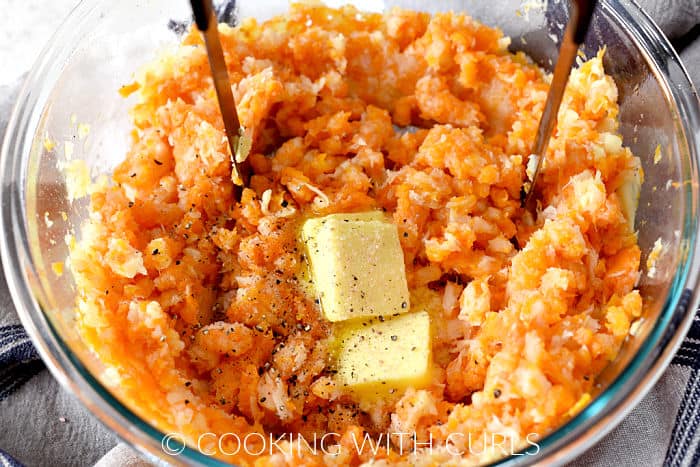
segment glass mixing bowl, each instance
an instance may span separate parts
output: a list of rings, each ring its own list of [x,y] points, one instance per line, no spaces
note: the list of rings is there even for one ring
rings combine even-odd
[[[103,385],[105,370],[78,338],[73,321],[75,291],[70,273],[55,275],[51,264],[65,260],[69,249],[63,239],[87,217],[87,200],[67,202],[65,172],[58,168],[58,156],[67,151],[88,164],[93,178],[110,172],[126,152],[129,128],[128,110],[134,101],[120,97],[117,90],[132,79],[132,72],[153,58],[159,49],[178,43],[177,30],[190,16],[186,0],[131,0],[120,2],[99,0],[82,2],[51,40],[27,79],[9,123],[1,157],[2,250],[4,271],[18,312],[44,361],[57,379],[74,394],[108,427],[151,459],[175,463],[217,465],[221,463],[187,447],[178,457],[168,456],[160,446],[164,435],[113,396]],[[643,268],[639,285],[645,301],[645,315],[634,335],[627,340],[619,356],[598,379],[598,393],[583,411],[541,440],[536,451],[503,459],[502,465],[520,465],[534,462],[563,463],[584,451],[615,426],[645,394],[667,366],[690,325],[698,302],[698,161],[700,146],[698,98],[674,50],[653,22],[630,0],[604,0],[599,3],[583,50],[590,56],[605,45],[605,66],[619,87],[621,130],[625,143],[641,158],[646,177],[641,193],[636,224],[643,253],[642,264],[658,238],[667,246],[651,272]],[[511,49],[525,51],[544,68],[551,68],[568,14],[565,1],[538,2],[457,0],[423,1],[355,1],[360,9],[382,10],[395,5],[432,11],[465,10],[484,23],[502,28],[513,39]],[[238,1],[235,10],[227,10],[227,18],[254,16],[261,19],[286,11],[287,1]],[[59,145],[54,152],[46,149],[47,135]],[[78,122],[88,122],[91,128],[87,138]],[[657,144],[661,149],[661,160],[653,158]]]

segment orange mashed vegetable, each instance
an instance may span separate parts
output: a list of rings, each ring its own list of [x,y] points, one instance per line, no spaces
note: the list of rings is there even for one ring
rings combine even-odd
[[[617,91],[614,81],[603,72],[602,52],[573,71],[544,167],[542,209],[535,223],[523,223],[519,195],[550,78],[523,53],[510,53],[503,33],[460,14],[427,14],[395,9],[383,15],[295,4],[287,14],[260,24],[249,18],[237,27],[219,26],[241,123],[253,132],[252,177],[239,202],[235,201],[230,159],[201,36],[191,31],[176,50],[164,54],[137,75],[131,149],[113,174],[113,184],[92,194],[90,217],[70,258],[79,293],[77,309],[80,334],[107,367],[103,380],[136,413],[164,432],[180,432],[195,447],[200,434],[296,433],[309,440],[328,432],[338,433],[333,454],[294,445],[289,451],[254,454],[257,437],[232,457],[234,440],[199,439],[199,448],[238,465],[357,465],[371,461],[386,464],[437,465],[451,460],[476,465],[505,455],[484,436],[506,434],[517,449],[549,433],[579,410],[595,391],[595,377],[615,357],[643,303],[635,289],[641,252],[617,191],[638,162],[617,134]],[[432,320],[434,375],[431,384],[371,405],[359,403],[335,385],[329,363],[331,327],[301,281],[305,258],[297,240],[301,219],[338,212],[357,212],[384,209],[398,228],[412,300],[428,309]],[[432,439],[433,448],[398,452],[385,444],[374,452],[355,448],[353,439],[395,432],[414,432],[419,443]]]

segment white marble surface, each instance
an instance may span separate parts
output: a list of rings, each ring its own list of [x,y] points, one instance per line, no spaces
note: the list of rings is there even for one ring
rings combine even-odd
[[[18,79],[28,71],[44,46],[58,27],[63,21],[79,0],[0,0],[0,16],[2,20],[2,28],[0,28],[0,87],[13,85]]]

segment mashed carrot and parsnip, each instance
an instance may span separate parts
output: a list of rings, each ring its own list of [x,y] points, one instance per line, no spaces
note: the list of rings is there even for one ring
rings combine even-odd
[[[177,50],[159,57],[137,76],[131,149],[113,174],[113,183],[91,194],[91,216],[70,256],[78,291],[77,318],[81,335],[106,366],[105,381],[128,406],[161,431],[180,433],[194,447],[240,465],[357,465],[373,460],[381,464],[439,465],[450,460],[472,465],[504,456],[503,446],[527,447],[575,414],[590,399],[598,373],[616,356],[643,304],[635,288],[641,254],[633,228],[634,201],[630,202],[629,182],[641,178],[640,164],[618,136],[617,86],[603,71],[602,52],[573,71],[544,167],[542,211],[534,225],[523,222],[519,196],[548,85],[548,76],[522,53],[510,53],[502,33],[460,14],[427,14],[395,9],[383,15],[295,4],[287,14],[260,24],[249,18],[235,28],[219,27],[241,123],[253,133],[251,182],[236,203],[228,148],[200,35],[191,31]],[[285,434],[303,437],[308,444],[289,436],[270,449],[269,442]],[[325,434],[332,434],[321,451],[312,447]],[[491,442],[496,434],[508,439],[508,444]],[[362,442],[381,440],[373,450]]]

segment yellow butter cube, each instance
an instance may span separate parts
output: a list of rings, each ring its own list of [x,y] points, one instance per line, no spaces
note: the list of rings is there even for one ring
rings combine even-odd
[[[317,218],[309,219],[308,222],[317,222],[322,223],[319,221],[329,220],[341,222],[351,222],[374,221],[389,222],[387,215],[383,212],[378,210],[369,211],[356,213],[343,213],[331,214],[321,218]]]
[[[409,387],[419,388],[425,386],[430,382],[431,350],[431,335],[429,314],[423,311],[387,318],[376,317],[371,319],[351,321],[338,325],[335,332],[337,347],[336,379],[340,387],[364,398],[371,398],[394,393]]]
[[[325,316],[330,321],[334,322],[370,316],[391,315],[408,311],[410,304],[403,255],[396,226],[386,220],[383,213],[378,211],[358,214],[337,214],[307,220],[302,227],[302,237],[307,249],[313,283]]]

